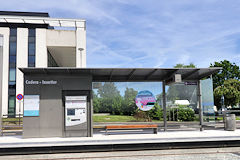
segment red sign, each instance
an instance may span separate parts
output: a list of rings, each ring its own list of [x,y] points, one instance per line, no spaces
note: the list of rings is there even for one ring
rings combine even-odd
[[[15,97],[19,100],[22,100],[23,99],[23,95],[21,94],[19,94]]]

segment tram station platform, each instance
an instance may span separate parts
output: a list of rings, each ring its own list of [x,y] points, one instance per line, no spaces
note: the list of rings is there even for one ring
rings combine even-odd
[[[30,138],[24,139],[20,136],[4,136],[0,137],[0,155],[23,154],[51,153],[82,152],[108,151],[131,150],[163,149],[193,148],[200,148],[223,147],[240,147],[240,130],[231,131],[217,130],[205,130],[203,131],[191,131],[159,132],[156,134],[114,134],[112,135],[96,134],[92,137],[79,137],[61,138],[57,137],[49,138]]]

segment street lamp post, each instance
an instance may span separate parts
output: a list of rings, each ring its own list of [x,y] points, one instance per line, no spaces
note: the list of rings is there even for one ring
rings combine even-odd
[[[78,48],[78,49],[80,52],[80,67],[82,68],[83,67],[82,64],[82,50],[83,52],[84,48]]]

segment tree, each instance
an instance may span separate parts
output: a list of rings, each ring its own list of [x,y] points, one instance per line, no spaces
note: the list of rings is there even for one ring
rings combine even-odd
[[[240,81],[235,79],[228,79],[230,80],[225,80],[222,86],[218,86],[214,91],[214,95],[215,105],[218,106],[219,109],[221,105],[221,97],[224,96],[224,104],[227,106],[232,106],[236,105],[240,103]]]
[[[123,101],[124,103],[122,96],[115,96],[117,97],[113,97],[112,105],[112,109],[111,113],[114,115],[123,115],[123,109],[122,111]]]
[[[116,86],[115,86],[114,82],[105,82],[103,86],[99,88],[97,92],[98,92],[99,96],[102,98],[108,98],[120,96],[120,92],[118,91]]]
[[[176,68],[196,68],[196,66],[192,63],[188,64],[190,65],[178,64],[177,64],[173,67]]]
[[[98,98],[96,93],[94,91],[93,93],[93,107],[94,113],[99,113],[99,111],[101,107],[100,99]]]
[[[214,62],[214,64],[210,64],[210,67],[222,67],[222,71],[221,69],[218,73],[213,74],[213,89],[218,88],[216,87],[222,86],[225,80],[232,79],[240,80],[240,73],[239,66],[238,66],[234,63],[232,63],[226,60],[218,62]]]
[[[118,92],[117,88],[113,82],[105,82],[103,86],[99,88],[97,92],[99,96],[98,99],[99,100],[94,101],[97,105],[98,103],[95,102],[97,102],[99,101],[99,109],[98,111],[101,113],[107,113],[118,114],[122,113],[120,112],[122,104],[122,98],[119,91]]]
[[[163,110],[159,104],[157,103],[155,103],[154,107],[150,110],[148,112],[151,119],[158,120],[162,120],[163,118]]]
[[[133,115],[136,111],[137,107],[135,103],[135,99],[138,92],[132,88],[128,88],[128,86],[125,91],[124,98],[124,103],[122,109],[124,114],[127,115]]]

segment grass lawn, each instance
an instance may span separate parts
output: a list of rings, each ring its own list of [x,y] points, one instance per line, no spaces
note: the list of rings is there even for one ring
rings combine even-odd
[[[93,117],[93,121],[96,122],[144,122],[144,119],[138,120],[132,116],[120,115],[94,115]],[[217,121],[224,119],[221,117],[219,117],[215,120]],[[199,121],[199,119],[196,115],[194,121]],[[161,122],[163,121],[157,120],[152,120],[152,122]],[[214,121],[215,119],[212,116],[212,120],[210,117],[210,120]],[[236,120],[240,120],[240,117],[236,117]],[[206,122],[206,119],[205,120]]]
[[[93,118],[93,122],[129,122],[136,121],[136,120],[133,116],[117,115],[100,115],[100,116],[98,115],[94,115]]]

